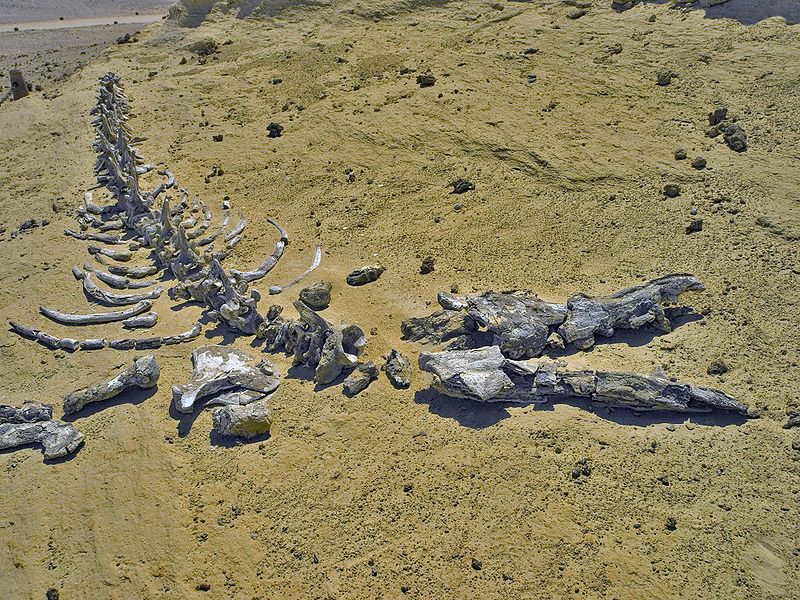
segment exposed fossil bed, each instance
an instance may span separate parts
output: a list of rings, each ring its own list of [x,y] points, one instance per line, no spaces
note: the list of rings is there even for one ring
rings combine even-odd
[[[172,20],[145,30],[138,42],[116,46],[62,82],[49,100],[38,94],[0,106],[0,310],[3,318],[65,338],[168,336],[193,329],[204,308],[168,298],[165,281],[124,246],[67,237],[85,192],[95,186],[92,117],[98,78],[109,70],[124,78],[137,146],[156,169],[141,175],[142,189],[155,189],[167,169],[206,204],[244,211],[249,224],[223,264],[254,275],[270,255],[283,254],[261,286],[260,315],[273,303],[282,306],[257,337],[237,335],[223,325],[207,324],[197,339],[152,350],[161,370],[156,387],[129,392],[65,417],[60,402],[67,394],[118,375],[144,353],[133,350],[55,351],[5,330],[0,332],[2,405],[32,400],[56,406],[39,421],[82,435],[80,452],[54,463],[31,449],[0,454],[0,597],[41,598],[53,587],[64,597],[177,598],[397,597],[784,598],[800,594],[800,442],[798,430],[781,428],[798,403],[800,146],[800,31],[774,18],[749,26],[648,3],[618,13],[598,0],[577,19],[562,2],[261,2],[261,18],[240,20],[216,7],[197,28]],[[486,403],[446,397],[431,389],[430,358],[447,345],[401,339],[401,323],[436,312],[438,292],[448,309],[477,320],[482,334],[493,327],[486,290],[531,290],[557,312],[521,339],[499,326],[483,340],[493,395],[521,385],[547,399],[542,404]],[[174,409],[172,391],[192,380],[192,351],[218,343],[274,366],[281,379],[268,402],[245,404],[249,417],[271,426],[271,437],[244,444],[217,440],[211,427],[235,429],[241,422],[231,406],[186,414]],[[628,286],[685,271],[704,283],[680,297],[666,316],[648,309],[607,338],[568,327],[567,310],[596,308],[577,292],[607,299]],[[693,403],[692,389],[719,389],[761,416],[748,420],[736,410],[704,414],[636,413],[550,392],[568,383],[588,390],[631,389],[630,372],[648,376],[647,393]],[[144,332],[115,322],[70,326],[38,314],[39,305],[67,315],[85,314],[92,289],[132,296],[154,288],[123,289],[134,282],[156,281],[166,292],[143,302],[159,318]],[[297,321],[337,333],[374,365],[353,378],[348,397],[328,363],[304,365],[266,347],[297,352]],[[268,296],[269,286],[285,286],[314,263],[321,246],[321,264],[308,282],[331,281],[330,306],[314,314],[295,304],[302,284]],[[710,114],[723,105],[748,137],[743,153],[708,135]],[[410,386],[402,361],[386,370],[402,376],[396,388],[383,372],[365,389],[394,347],[411,360]],[[386,267],[376,280],[350,287],[345,278],[366,264]],[[210,38],[218,52],[199,57],[187,47]],[[290,243],[280,249],[271,217],[288,231]],[[473,185],[456,195],[450,182],[461,179]],[[135,305],[103,306],[94,312],[121,312]],[[92,191],[96,202],[110,201],[103,188]]]

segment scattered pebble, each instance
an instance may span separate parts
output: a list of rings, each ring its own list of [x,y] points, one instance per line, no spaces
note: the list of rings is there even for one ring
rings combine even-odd
[[[675,149],[674,156],[676,160],[685,160],[687,157],[687,151],[681,148],[676,150]]]
[[[477,571],[482,569],[482,562],[476,558],[472,558],[471,563],[472,568]]]
[[[728,372],[729,370],[728,366],[721,360],[713,360],[707,368],[707,374],[712,375],[722,375]]]
[[[579,8],[575,8],[566,15],[568,19],[574,19],[572,20],[578,19],[587,14],[586,10]]]
[[[267,125],[266,129],[268,133],[268,138],[274,138],[281,137],[284,127],[277,123],[272,122]]]
[[[702,231],[703,227],[703,219],[693,219],[686,228],[686,233],[689,234],[698,232]]]
[[[223,134],[216,134],[212,136],[213,141],[216,142],[222,142],[223,140]]]
[[[462,178],[458,178],[451,181],[449,185],[453,186],[453,191],[450,193],[461,194],[471,190],[474,190],[475,188],[474,184],[470,181],[466,179]]]
[[[677,528],[677,522],[675,518],[673,517],[668,517],[666,521],[665,526],[668,531],[675,531]]]
[[[696,169],[699,170],[705,169],[707,164],[707,160],[705,158],[701,156],[696,158],[692,161],[691,166]]]
[[[432,272],[435,270],[434,261],[433,257],[428,256],[424,258],[421,264],[420,269],[420,274],[424,275]]]
[[[657,74],[656,84],[660,86],[669,86],[675,76],[675,74],[670,71],[662,71]]]
[[[669,198],[674,198],[679,196],[681,192],[681,188],[676,184],[665,184],[663,191],[664,195]]]
[[[417,75],[416,82],[421,88],[430,87],[434,85],[436,81],[435,76],[431,72],[428,72]]]

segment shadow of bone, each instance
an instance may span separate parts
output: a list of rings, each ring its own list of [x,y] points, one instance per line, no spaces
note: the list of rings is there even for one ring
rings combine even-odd
[[[427,404],[430,412],[438,416],[455,420],[463,427],[471,429],[483,429],[497,424],[501,421],[512,416],[507,408],[516,407],[535,406],[535,411],[553,412],[556,405],[565,405],[591,413],[605,420],[619,425],[637,427],[646,427],[658,424],[681,424],[688,420],[697,425],[720,427],[741,425],[747,421],[746,416],[726,411],[680,413],[666,410],[638,411],[627,408],[611,407],[604,403],[573,397],[556,398],[546,402],[521,402],[517,403],[503,402],[484,402],[448,397],[431,388],[415,392],[415,401],[419,404]]]

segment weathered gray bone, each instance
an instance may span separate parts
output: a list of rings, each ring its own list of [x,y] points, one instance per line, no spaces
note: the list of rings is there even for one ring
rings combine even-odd
[[[357,366],[346,378],[343,383],[343,391],[348,397],[352,397],[364,390],[374,381],[378,378],[379,372],[374,362],[370,362]]]
[[[661,374],[644,375],[627,372],[609,372],[585,370],[571,371],[552,361],[524,362],[506,359],[497,345],[473,350],[421,353],[419,360],[420,369],[433,374],[433,387],[440,392],[451,397],[488,402],[541,403],[560,398],[578,397],[620,408],[628,408],[636,411],[665,410],[684,413],[698,413],[722,410],[747,415],[748,408],[723,392],[671,380]]]
[[[99,280],[116,289],[140,289],[157,285],[156,281],[135,281],[119,275],[111,274],[95,268],[88,264],[84,264],[84,270],[96,276]]]
[[[619,329],[637,329],[653,324],[665,332],[671,329],[661,304],[675,301],[680,294],[689,290],[702,290],[703,286],[696,277],[685,274],[675,274],[659,278],[642,285],[624,289],[607,297],[593,298],[583,295],[575,295],[564,304],[547,303],[531,291],[487,292],[478,296],[459,297],[440,293],[438,299],[442,309],[425,318],[406,320],[401,326],[406,339],[436,343],[451,340],[450,349],[465,349],[494,344],[499,346],[505,356],[515,359],[536,357],[552,347],[559,347],[563,343],[572,344],[579,349],[587,349],[595,343],[596,336],[611,337]]]
[[[385,270],[385,267],[379,264],[369,265],[359,268],[347,275],[346,282],[352,286],[361,286],[376,281]]]
[[[109,272],[113,274],[128,277],[134,279],[138,279],[154,275],[160,272],[161,270],[158,266],[154,265],[135,267],[118,266],[114,265],[108,265]]]
[[[84,438],[83,434],[75,430],[72,425],[52,419],[52,406],[33,402],[27,402],[19,409],[5,405],[0,405],[0,450],[33,444],[40,444],[43,448],[43,455],[46,460],[50,460],[64,457],[78,449],[83,442]]]
[[[272,424],[272,413],[268,406],[268,400],[264,398],[245,405],[233,404],[215,408],[212,412],[212,419],[213,427],[220,435],[238,437],[249,439],[269,432]]]
[[[65,415],[76,413],[88,404],[111,399],[131,388],[147,389],[156,386],[160,373],[160,369],[153,355],[148,355],[134,360],[133,364],[109,380],[100,382],[70,394],[64,398],[63,411]]]
[[[97,286],[91,278],[91,273],[85,272],[81,277],[83,288],[87,295],[99,302],[114,306],[119,306],[135,304],[145,300],[153,300],[158,298],[163,292],[163,287],[159,286],[149,292],[134,294],[117,294],[103,290]]]
[[[158,314],[155,312],[148,312],[123,320],[122,323],[123,327],[130,329],[141,328],[150,328],[157,324]]]
[[[196,402],[227,390],[248,390],[260,393],[262,398],[276,390],[280,382],[277,370],[268,360],[263,359],[257,363],[253,358],[237,350],[220,346],[206,346],[197,349],[192,353],[193,369],[192,379],[186,384],[173,386],[172,390],[174,407],[180,412],[189,413],[193,411]],[[249,395],[241,397],[250,402],[257,399]]]
[[[404,389],[410,387],[411,379],[412,369],[410,360],[395,349],[392,349],[386,359],[383,369],[393,386],[397,388]]]
[[[67,325],[77,325],[98,324],[122,321],[140,314],[149,311],[153,304],[152,300],[141,300],[135,305],[124,310],[100,313],[84,314],[74,314],[66,313],[41,306],[39,309],[42,314],[52,320]]]
[[[345,370],[356,366],[366,344],[366,338],[362,329],[355,325],[335,326],[297,299],[293,304],[300,316],[300,320],[288,319],[280,315],[282,309],[278,306],[271,307],[264,323],[259,329],[257,336],[265,339],[264,350],[269,352],[282,351],[293,354],[293,365],[303,364],[315,369],[315,382],[322,384],[331,383]]]
[[[113,236],[104,234],[86,233],[75,232],[75,231],[67,228],[64,232],[66,235],[82,241],[97,241],[109,244],[122,244],[126,243],[124,240],[117,236]]]

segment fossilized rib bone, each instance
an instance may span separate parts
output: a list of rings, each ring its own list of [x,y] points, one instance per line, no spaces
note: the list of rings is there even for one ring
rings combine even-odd
[[[52,419],[52,406],[35,403],[26,403],[20,409],[0,404],[0,450],[33,444],[40,444],[43,448],[43,455],[46,460],[50,460],[64,457],[78,449],[83,442],[84,438],[83,434],[75,430],[71,424],[65,423]]]
[[[675,301],[680,294],[688,290],[700,290],[704,288],[697,278],[684,274],[675,274],[653,280],[642,285],[624,289],[607,297],[593,298],[582,295],[573,296],[564,304],[547,303],[530,291],[488,292],[481,295],[460,297],[440,293],[438,299],[443,309],[425,318],[404,320],[402,328],[405,337],[411,340],[438,343],[452,339],[451,349],[473,348],[493,344],[498,345],[506,356],[515,359],[537,357],[548,348],[548,340],[558,345],[560,340],[554,338],[556,334],[579,349],[586,349],[594,345],[596,335],[611,337],[618,329],[636,329],[653,324],[668,332],[670,326],[661,303]]]
[[[145,389],[155,386],[160,374],[160,369],[155,359],[151,354],[134,360],[133,364],[109,380],[97,383],[91,386],[69,394],[64,398],[63,409],[65,415],[76,413],[88,404],[110,399],[133,387]]]
[[[271,286],[268,293],[272,295],[281,293],[286,289],[295,285],[303,280],[317,268],[321,262],[322,252],[321,247],[317,245],[314,258],[310,267],[302,274],[284,286]]]
[[[267,258],[261,265],[254,270],[250,271],[239,271],[232,268],[231,273],[232,279],[237,282],[241,281],[250,282],[260,279],[267,275],[277,264],[283,254],[285,247],[288,243],[288,237],[286,231],[276,222],[271,219],[267,219],[270,224],[277,228],[280,234],[280,238],[276,244],[272,255]]]
[[[113,274],[128,277],[134,279],[142,278],[154,275],[160,272],[162,270],[155,265],[138,267],[130,267],[110,265],[108,267],[109,272]]]
[[[607,372],[586,370],[572,371],[564,369],[555,361],[523,362],[506,359],[497,345],[474,350],[422,353],[419,358],[420,369],[433,374],[433,388],[451,397],[487,402],[542,403],[556,398],[579,397],[621,408],[629,408],[637,411],[664,410],[687,413],[724,410],[746,415],[748,408],[721,391],[671,380],[662,375],[655,374],[647,376],[628,372]]]
[[[273,392],[280,384],[278,372],[268,360],[264,359],[257,363],[253,358],[237,350],[220,346],[206,346],[195,350],[192,354],[193,368],[193,377],[187,384],[173,386],[172,390],[174,407],[180,412],[189,413],[193,411],[195,403],[200,400],[227,390],[242,390],[255,392],[259,395],[244,394],[236,397],[247,402],[251,402]]]
[[[86,351],[102,349],[108,347],[113,349],[122,350],[134,349],[141,350],[158,348],[163,345],[172,345],[190,341],[199,337],[203,326],[198,322],[189,330],[175,335],[141,339],[134,339],[108,340],[100,338],[79,340],[68,338],[57,338],[40,330],[22,325],[12,321],[10,324],[12,331],[23,337],[34,340],[51,349],[59,349],[71,351],[80,350]]]
[[[130,251],[122,250],[116,250],[94,246],[88,246],[88,253],[94,256],[101,255],[106,256],[120,262],[126,262],[132,259],[133,255]]]
[[[76,232],[70,229],[66,229],[64,232],[66,235],[82,241],[97,241],[109,244],[123,244],[126,242],[119,237],[102,234],[86,233],[82,233]]]
[[[87,272],[82,275],[83,288],[87,295],[99,302],[115,306],[129,305],[138,303],[144,300],[153,300],[159,298],[163,291],[163,287],[159,286],[149,292],[137,294],[117,294],[105,291],[99,288],[91,279],[91,274]]]
[[[153,302],[149,300],[141,300],[135,305],[127,309],[118,311],[111,311],[103,313],[83,314],[70,314],[51,309],[41,306],[39,310],[45,316],[56,322],[68,325],[82,325],[107,323],[124,320],[134,316],[148,311],[152,306]]]
[[[366,343],[364,332],[356,325],[334,326],[299,300],[293,303],[300,316],[300,320],[286,319],[280,315],[280,307],[272,307],[264,324],[256,335],[265,339],[265,351],[283,351],[294,354],[293,362],[315,368],[315,382],[323,384],[331,383],[346,369],[351,369],[355,367]]]
[[[104,283],[117,289],[140,289],[157,285],[156,281],[133,281],[123,276],[111,274],[95,268],[88,264],[83,265],[85,271],[91,273]]]

